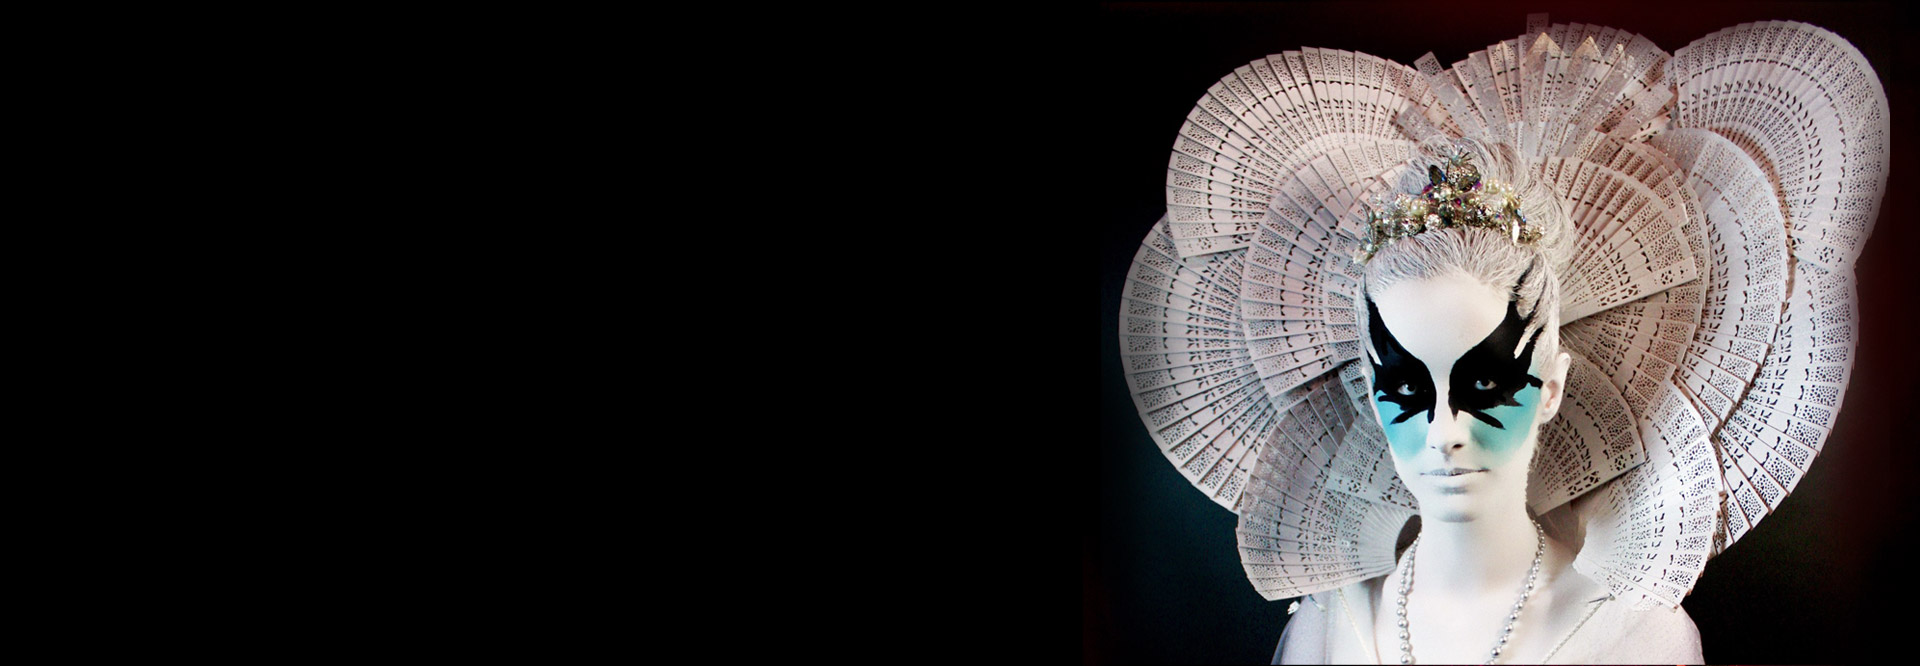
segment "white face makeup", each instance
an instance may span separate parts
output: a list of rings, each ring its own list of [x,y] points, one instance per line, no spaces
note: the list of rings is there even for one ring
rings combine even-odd
[[[1537,442],[1537,426],[1556,404],[1562,374],[1542,372],[1533,362],[1540,331],[1526,332],[1529,321],[1519,315],[1507,292],[1459,273],[1399,283],[1371,295],[1370,337],[1367,352],[1373,375],[1373,405],[1391,447],[1398,475],[1419,502],[1425,519],[1446,522],[1471,522],[1496,506],[1524,505],[1529,462]]]

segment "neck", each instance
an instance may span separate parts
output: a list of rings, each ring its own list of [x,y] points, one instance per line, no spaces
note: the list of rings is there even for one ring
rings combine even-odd
[[[1467,522],[1422,521],[1415,562],[1420,587],[1450,596],[1480,594],[1489,592],[1510,593],[1516,581],[1524,580],[1532,564],[1538,543],[1534,523],[1525,515],[1524,504],[1512,509]]]

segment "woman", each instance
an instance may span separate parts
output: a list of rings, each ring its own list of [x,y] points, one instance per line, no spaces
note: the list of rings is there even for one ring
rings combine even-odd
[[[1167,215],[1141,247],[1122,293],[1120,352],[1135,405],[1160,451],[1190,483],[1237,516],[1236,538],[1247,579],[1265,599],[1305,598],[1274,655],[1283,661],[1700,661],[1699,637],[1680,606],[1709,559],[1753,529],[1801,480],[1832,426],[1852,363],[1852,262],[1870,233],[1886,178],[1886,99],[1872,70],[1844,39],[1806,23],[1764,22],[1720,30],[1671,55],[1637,34],[1529,17],[1527,31],[1447,68],[1429,54],[1413,68],[1354,52],[1302,49],[1259,58],[1212,85],[1181,126],[1167,174]],[[1369,219],[1360,203],[1385,190],[1413,197]],[[1423,162],[1404,167],[1416,143],[1430,148]]]
[[[1161,451],[1191,483],[1238,516],[1237,539],[1247,578],[1266,599],[1312,596],[1278,652],[1282,660],[1700,660],[1699,637],[1679,607],[1710,559],[1750,531],[1796,486],[1823,445],[1846,387],[1853,349],[1852,262],[1870,234],[1886,179],[1887,105],[1876,76],[1845,39],[1793,21],[1740,24],[1670,55],[1638,34],[1530,17],[1526,31],[1446,69],[1429,53],[1412,68],[1357,53],[1306,48],[1258,58],[1210,87],[1181,128],[1167,172],[1167,218],[1137,253],[1121,312],[1122,349],[1136,406]],[[1360,202],[1386,189],[1408,197],[1369,217]],[[1402,157],[1416,145],[1454,147],[1407,169]],[[1413,515],[1423,516],[1416,539],[1397,539]]]
[[[1398,477],[1419,503],[1419,534],[1392,574],[1311,596],[1286,627],[1274,663],[1542,663],[1550,660],[1595,663],[1703,663],[1698,632],[1683,609],[1637,612],[1571,567],[1578,547],[1546,536],[1527,511],[1527,483],[1543,425],[1558,412],[1571,360],[1559,347],[1559,266],[1550,258],[1566,254],[1566,217],[1555,204],[1530,220],[1542,233],[1535,243],[1517,244],[1496,228],[1458,226],[1395,239],[1367,261],[1360,320],[1365,331],[1365,372]],[[1550,202],[1552,194],[1512,167],[1511,149],[1465,141],[1460,165],[1484,164],[1481,175]],[[1427,159],[1412,174],[1448,166],[1446,159]]]

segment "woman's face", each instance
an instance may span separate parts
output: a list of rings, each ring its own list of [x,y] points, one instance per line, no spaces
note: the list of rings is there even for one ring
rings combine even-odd
[[[1370,312],[1368,356],[1373,374],[1373,404],[1391,449],[1399,476],[1420,503],[1423,518],[1447,522],[1471,522],[1492,508],[1524,504],[1529,463],[1537,438],[1537,424],[1556,407],[1562,373],[1551,373],[1551,385],[1533,363],[1540,330],[1526,331],[1530,321],[1519,316],[1508,292],[1463,275],[1450,275],[1396,284],[1369,295]]]

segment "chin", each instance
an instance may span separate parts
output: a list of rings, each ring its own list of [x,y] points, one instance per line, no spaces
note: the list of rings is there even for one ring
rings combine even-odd
[[[1444,495],[1442,496],[1426,498],[1434,501],[1420,501],[1422,519],[1448,523],[1466,523],[1475,521],[1485,513],[1485,508],[1478,503],[1460,495]]]

